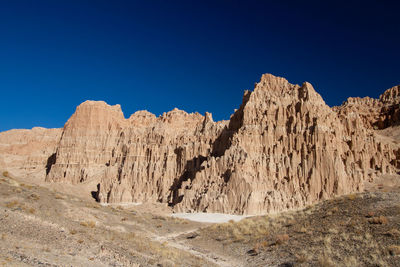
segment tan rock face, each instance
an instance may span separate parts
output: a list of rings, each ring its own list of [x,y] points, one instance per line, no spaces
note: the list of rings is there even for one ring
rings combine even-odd
[[[64,181],[74,183],[84,182],[90,178],[97,178],[103,174],[106,168],[106,164],[110,159],[117,144],[121,137],[119,134],[125,126],[126,122],[119,105],[114,106],[110,106],[104,102],[86,101],[77,107],[76,111],[67,122],[64,127],[62,134],[53,163],[48,169],[46,180],[55,182]]]
[[[138,111],[125,120],[119,105],[110,106],[103,102],[87,101],[81,104],[65,125],[61,135],[54,135],[57,145],[46,148],[46,181],[77,183],[93,180],[98,181],[97,199],[102,202],[135,202],[158,201],[167,203],[177,211],[200,211],[245,214],[259,214],[296,208],[333,196],[361,190],[364,179],[373,179],[377,174],[394,172],[400,153],[387,142],[380,142],[373,131],[374,126],[392,125],[399,121],[396,112],[399,101],[399,87],[390,88],[377,100],[370,98],[350,98],[341,106],[330,109],[309,83],[305,83],[301,86],[290,84],[286,79],[265,74],[252,92],[246,90],[241,107],[231,116],[229,121],[214,122],[211,114],[207,113],[203,116],[197,113],[191,114],[175,109],[158,117],[146,111]]]
[[[387,90],[381,95],[379,99],[375,99],[368,97],[361,98],[355,97],[351,97],[340,106],[332,108],[341,115],[347,116],[353,113],[357,113],[360,117],[365,127],[369,128],[378,129],[383,129],[392,126],[399,125],[400,121],[400,86],[396,86]]]
[[[21,129],[6,131],[0,133],[0,168],[11,171],[17,175],[27,176],[26,175],[38,177],[44,179],[45,175],[46,175],[45,170],[49,158],[56,150],[63,129],[48,129],[36,127],[30,130]]]
[[[336,113],[329,108],[309,83],[304,83],[301,87],[289,84],[285,79],[268,75],[264,75],[253,91],[245,94],[243,104],[232,118],[227,132],[232,132],[230,140],[222,153],[215,157],[210,157],[193,177],[184,183],[178,191],[181,201],[176,201],[175,208],[181,211],[204,211],[257,214],[299,207],[326,198],[341,194],[362,190],[362,182],[365,177],[371,177],[377,172],[390,172],[394,170],[388,162],[395,157],[389,148],[376,144],[372,132],[367,131],[360,122],[359,116],[339,118]]]

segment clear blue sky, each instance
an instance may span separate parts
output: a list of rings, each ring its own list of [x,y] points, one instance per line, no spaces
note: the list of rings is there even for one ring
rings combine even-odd
[[[0,131],[16,128],[47,127],[62,127],[74,111],[77,105],[86,100],[103,100],[110,104],[120,104],[126,117],[137,110],[146,109],[158,115],[175,107],[191,112],[212,112],[215,120],[228,119],[233,110],[239,106],[244,89],[252,89],[263,72],[285,77],[292,83],[311,82],[329,105],[339,105],[349,96],[367,96],[378,97],[384,90],[400,83],[400,26],[398,1],[359,1],[355,3],[335,1],[331,5],[321,1],[311,2],[299,1],[276,3],[265,1],[135,1],[33,0],[29,1],[5,0],[0,4],[0,84],[1,94],[0,117]]]

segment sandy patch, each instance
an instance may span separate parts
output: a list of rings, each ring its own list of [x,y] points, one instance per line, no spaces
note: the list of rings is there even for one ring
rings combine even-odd
[[[227,222],[231,220],[235,221],[239,221],[245,218],[251,216],[241,215],[224,214],[220,213],[175,213],[170,216],[175,217],[189,220],[198,222],[215,223],[222,223]]]

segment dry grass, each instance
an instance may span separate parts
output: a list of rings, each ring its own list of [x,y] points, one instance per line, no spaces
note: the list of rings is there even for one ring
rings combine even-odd
[[[38,201],[40,198],[40,196],[34,193],[32,194],[28,197],[28,198],[32,200]]]
[[[9,208],[14,208],[19,206],[20,205],[19,201],[16,200],[6,203],[6,207]]]
[[[368,218],[374,217],[375,216],[375,212],[373,211],[369,211],[366,216]]]
[[[94,228],[96,226],[96,222],[92,221],[84,221],[80,222],[80,225],[86,227]]]
[[[14,187],[13,192],[17,193],[21,193],[22,191],[23,190],[19,188],[15,188]]]
[[[400,237],[400,231],[394,228],[385,233],[385,235],[393,237],[398,237],[396,238]]]
[[[269,230],[268,230],[270,222],[267,220],[256,220],[244,219],[238,222],[231,221],[226,223],[215,225],[212,228],[221,234],[217,237],[220,240],[230,240],[233,242],[240,242],[247,241],[253,239],[266,238],[269,234]]]
[[[296,254],[295,253],[295,258],[297,263],[305,263],[309,261],[313,257],[310,255],[308,255],[306,251],[301,251],[300,253]]]
[[[27,189],[32,189],[33,187],[34,186],[30,185],[27,184],[22,183],[19,185]]]
[[[33,208],[28,208],[27,211],[32,214],[33,214],[37,211]]]
[[[351,194],[346,197],[350,200],[355,200],[357,197],[357,195],[355,194]]]
[[[335,267],[336,265],[332,260],[327,254],[324,254],[322,255],[318,258],[318,262],[321,267]]]
[[[71,231],[70,229],[70,234],[74,235],[78,232],[74,229],[72,229]]]
[[[275,243],[276,245],[280,245],[288,241],[289,239],[289,235],[285,234],[280,234],[276,235],[275,239]]]
[[[12,209],[19,209],[21,210],[29,213],[32,214],[36,213],[36,212],[35,208],[31,207],[28,206],[23,203],[18,202],[20,201],[15,200],[7,203],[6,202],[6,207]]]
[[[384,216],[381,216],[377,217],[373,217],[368,220],[371,224],[386,224],[388,223],[388,219]]]

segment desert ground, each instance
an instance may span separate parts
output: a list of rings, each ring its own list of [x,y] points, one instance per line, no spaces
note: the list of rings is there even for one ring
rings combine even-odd
[[[223,223],[198,222],[172,217],[167,207],[162,205],[113,205],[103,206],[83,193],[82,188],[75,188],[69,185],[62,190],[60,184],[33,184],[3,171],[0,181],[0,264],[4,266],[400,266],[400,184],[398,175],[388,175],[365,185],[367,192],[342,196],[310,206],[304,209],[263,216],[248,217],[238,221],[233,220]]]

